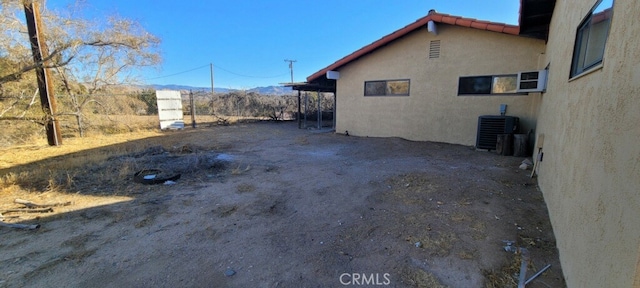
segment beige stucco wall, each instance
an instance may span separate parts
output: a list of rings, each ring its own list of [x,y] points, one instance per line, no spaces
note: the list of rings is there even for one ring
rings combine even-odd
[[[415,31],[339,69],[341,78],[337,81],[337,115],[336,132],[341,133],[348,131],[351,135],[381,137],[400,137],[412,140],[426,140],[475,146],[478,115],[499,115],[500,104],[508,104],[507,115],[520,117],[523,132],[533,128],[540,98],[540,94],[499,96],[457,96],[459,76],[470,76],[512,74],[537,68],[540,56],[544,51],[544,41],[499,33],[442,24],[438,24],[438,35],[433,35],[424,28]],[[410,97],[397,96],[364,97],[364,82],[374,80],[390,80],[395,79],[410,79]],[[440,58],[428,59],[430,40],[441,40]]]
[[[597,0],[579,1],[557,1],[552,22],[549,40],[545,56],[538,67],[550,66],[550,76],[547,92],[542,97],[538,120],[538,133],[544,134],[543,161],[539,163],[539,184],[548,206],[559,250],[563,270],[569,287],[639,287],[640,209],[640,19],[640,0],[616,0],[611,28],[601,69],[570,81],[569,77],[576,29]]]

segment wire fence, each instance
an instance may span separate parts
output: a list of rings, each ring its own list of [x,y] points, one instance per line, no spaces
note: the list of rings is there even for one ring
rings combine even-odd
[[[213,94],[204,92],[181,92],[185,124],[190,126],[192,122],[212,125],[229,124],[240,121],[277,120],[298,120],[303,123],[301,128],[320,128],[333,126],[335,98],[332,93],[302,93],[300,101],[300,115],[298,111],[298,95],[275,96],[244,92],[218,93]],[[131,132],[148,129],[155,129],[159,127],[158,112],[155,94],[152,90],[134,93],[119,93],[84,95],[56,95],[57,109],[55,119],[59,121],[64,137],[76,137],[84,131],[108,134]],[[32,95],[22,95],[20,96],[1,96],[0,101],[0,121],[7,123],[0,139],[3,144],[11,145],[29,142],[34,137],[40,137],[43,133],[44,114],[37,98]]]

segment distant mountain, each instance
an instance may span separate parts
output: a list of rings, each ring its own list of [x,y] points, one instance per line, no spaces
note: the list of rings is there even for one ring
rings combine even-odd
[[[290,95],[295,94],[291,87],[279,86],[268,86],[266,87],[258,87],[246,90],[246,92],[252,92],[264,95]],[[182,85],[177,85],[173,84],[165,85],[154,84],[149,87],[158,90],[181,90],[201,91],[210,92],[211,87],[197,87]],[[239,89],[214,88],[215,93],[228,93],[234,91],[243,91]]]
[[[170,84],[166,85],[152,84],[151,87],[152,88],[156,90],[182,90],[203,91],[210,92],[212,88],[208,87],[198,87],[183,85]],[[227,93],[235,90],[232,89],[222,88],[221,88],[214,88],[215,93]]]
[[[268,86],[266,87],[258,87],[247,90],[249,92],[253,92],[264,95],[290,95],[294,94],[294,92],[291,87],[279,86]]]

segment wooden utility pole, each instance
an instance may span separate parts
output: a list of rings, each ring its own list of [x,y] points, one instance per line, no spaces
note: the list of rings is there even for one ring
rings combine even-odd
[[[210,63],[210,70],[211,86],[211,91],[213,97],[214,94],[214,76],[213,65],[214,64]]]
[[[296,60],[292,60],[286,59],[283,61],[288,62],[289,62],[289,66],[291,77],[291,83],[293,83],[293,63],[298,61]]]
[[[189,98],[190,104],[190,108],[192,124],[192,128],[196,128],[196,111],[194,99],[192,91],[190,89]]]
[[[214,74],[213,65],[214,64],[210,63],[210,69],[211,87],[211,97],[210,106],[211,104],[210,111],[211,115],[215,114],[214,105],[215,98],[214,85]]]
[[[29,37],[32,49],[34,61],[37,66],[36,71],[42,109],[45,114],[45,128],[49,146],[57,146],[62,144],[62,139],[59,125],[59,121],[55,118],[56,112],[56,102],[52,82],[49,71],[47,68],[49,61],[43,61],[49,54],[42,30],[43,30],[42,20],[40,14],[39,5],[37,1],[27,1],[23,4],[25,13]]]

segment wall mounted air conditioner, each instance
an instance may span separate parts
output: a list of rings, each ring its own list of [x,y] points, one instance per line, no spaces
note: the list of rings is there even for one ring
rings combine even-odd
[[[547,74],[548,70],[541,70],[537,71],[527,71],[518,73],[517,82],[517,93],[526,92],[541,92],[545,91],[546,87]]]

